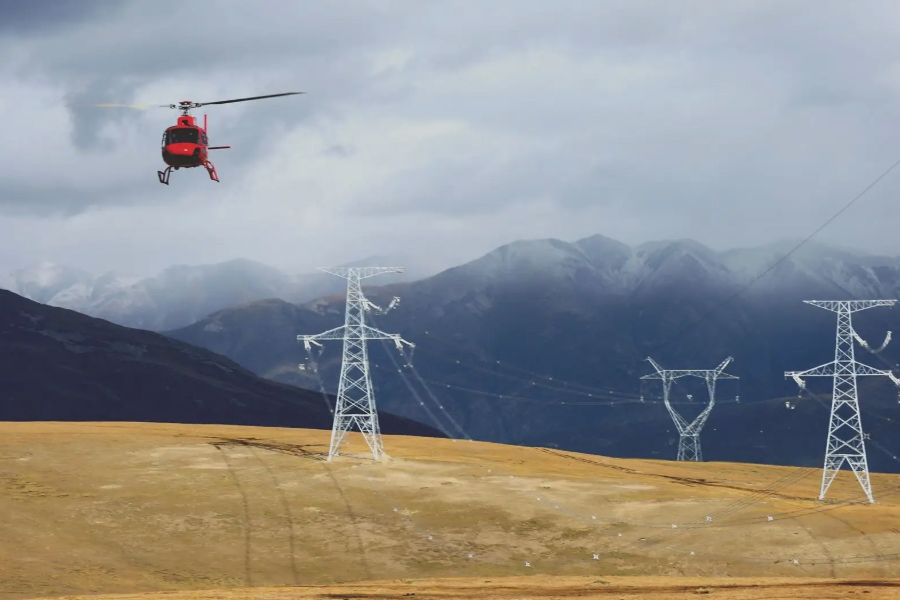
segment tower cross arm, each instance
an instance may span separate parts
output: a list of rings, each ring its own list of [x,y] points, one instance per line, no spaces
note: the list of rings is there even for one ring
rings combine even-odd
[[[656,371],[656,373],[649,374],[641,377],[641,379],[658,379],[669,380],[686,376],[691,374],[692,372],[680,370],[668,370],[664,369],[650,357],[647,357],[647,361],[653,366]]]
[[[891,370],[886,370],[878,369],[857,361],[855,367],[856,375],[878,375],[887,376],[892,375]]]
[[[729,356],[714,370],[716,378],[731,379],[739,379],[739,377],[725,373],[724,374],[724,370],[733,360],[733,358]]]
[[[802,377],[814,377],[818,376],[827,377],[832,377],[837,374],[836,363],[833,361],[804,371],[789,371],[785,372],[785,377],[792,377],[803,388]],[[854,374],[857,376],[887,376],[896,386],[900,387],[900,379],[889,370],[878,369],[854,360]]]
[[[390,334],[368,325],[363,325],[363,334],[366,339],[391,339],[399,349],[402,343],[410,347],[415,347],[415,344],[404,339],[398,334]]]
[[[668,377],[673,378],[692,376],[703,378],[710,376],[719,379],[738,379],[740,377],[721,372],[718,368],[711,370],[666,370]],[[650,374],[641,378],[644,379],[658,379],[662,377],[657,374]]]
[[[843,307],[850,312],[854,312],[870,308],[884,306],[893,306],[897,301],[895,298],[888,300],[864,300],[832,301],[806,300],[803,302],[818,307],[831,311],[836,312],[840,311]]]
[[[688,376],[694,376],[704,378],[709,378],[709,377],[725,379],[739,379],[739,377],[722,372],[733,359],[729,357],[720,364],[716,369],[698,370],[680,370],[664,369],[651,358],[646,359],[654,368],[657,372],[640,377],[643,379],[656,379],[671,380],[677,378]]]
[[[876,375],[889,377],[894,384],[898,387],[900,387],[900,378],[894,375],[892,371],[877,369],[865,364],[857,362],[855,366],[856,375],[874,376]]]
[[[819,376],[830,377],[834,376],[836,371],[834,361],[803,371],[789,371],[785,372],[785,378],[790,377],[795,379],[799,377]]]
[[[386,273],[404,273],[405,267],[319,267],[318,270],[344,278],[349,278],[352,271],[358,273],[359,279],[367,278]]]
[[[721,366],[714,370],[698,371],[693,372],[692,374],[699,377],[710,379],[740,379],[740,377],[735,375],[729,374],[723,371],[725,364],[724,362]]]
[[[308,346],[309,342],[316,343],[323,340],[330,340],[343,339],[346,326],[343,325],[318,334],[308,335],[298,335],[296,340],[304,342],[304,344]]]

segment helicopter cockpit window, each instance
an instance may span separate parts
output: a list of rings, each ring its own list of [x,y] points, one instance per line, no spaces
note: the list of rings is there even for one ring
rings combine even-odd
[[[194,144],[198,143],[198,130],[191,128],[186,128],[184,129],[176,129],[170,130],[167,134],[167,144],[172,144],[187,143]]]

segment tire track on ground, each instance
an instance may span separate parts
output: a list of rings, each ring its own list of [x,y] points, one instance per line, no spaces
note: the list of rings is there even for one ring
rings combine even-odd
[[[890,562],[872,538],[866,533],[860,529],[854,526],[847,521],[833,514],[827,514],[825,515],[840,522],[853,531],[862,535],[867,541],[878,556],[884,568],[887,568],[888,574],[890,570],[889,568]]]
[[[245,583],[248,587],[252,587],[251,564],[251,528],[248,498],[242,486],[234,468],[226,453],[223,449],[221,443],[213,443],[212,445],[220,452],[226,465],[230,475],[241,497],[243,512],[242,524],[244,532],[244,561]]]
[[[332,482],[347,510],[347,514],[354,532],[354,536],[358,546],[362,564],[367,579],[373,579],[371,569],[366,554],[365,545],[363,541],[359,526],[358,519],[342,487],[335,476],[330,464],[326,462],[324,466],[328,475]]]
[[[295,535],[295,528],[293,516],[291,512],[289,503],[280,482],[272,468],[257,454],[254,447],[250,445],[250,451],[257,460],[267,471],[272,481],[280,500],[284,512],[285,518],[288,528],[288,544],[290,560],[290,568],[294,585],[300,585],[299,576],[296,558]]]

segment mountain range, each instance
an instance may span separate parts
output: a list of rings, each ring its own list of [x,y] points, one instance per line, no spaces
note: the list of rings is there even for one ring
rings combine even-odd
[[[781,261],[796,244],[784,242],[763,247],[716,252],[692,240],[654,242],[633,247],[599,235],[569,243],[553,239],[514,242],[468,263],[424,279],[365,288],[372,301],[383,306],[394,294],[403,298],[399,308],[385,316],[371,315],[372,324],[416,343],[413,371],[379,342],[369,344],[379,407],[425,423],[437,418],[450,434],[457,425],[474,438],[505,443],[546,446],[617,456],[674,458],[677,434],[659,398],[660,388],[642,387],[640,377],[653,371],[645,359],[650,355],[665,368],[713,369],[729,355],[736,360],[727,370],[741,380],[719,382],[719,401],[703,433],[706,458],[814,466],[821,463],[827,424],[828,381],[811,381],[821,398],[799,400],[797,409],[787,409],[784,398],[795,398],[798,389],[783,371],[807,369],[834,358],[835,314],[802,303],[808,299],[896,298],[900,285],[900,261],[811,242]],[[295,335],[322,331],[343,323],[344,294],[336,293],[303,303],[269,299],[219,311],[189,326],[164,333],[224,355],[263,377],[311,389],[318,385],[310,370],[296,368],[305,355]],[[864,409],[876,411],[881,433],[878,442],[890,449],[895,446],[884,427],[897,405],[891,383],[873,377],[861,383]],[[855,316],[855,330],[875,348],[896,322],[897,312],[881,307]],[[685,403],[686,417],[697,413],[706,393],[702,380],[681,380],[673,389],[673,399]],[[340,358],[340,342],[327,342],[318,370],[329,391],[335,391]],[[895,368],[897,354],[891,345],[879,355],[859,355],[877,368]],[[872,466],[893,471],[898,463],[873,451]],[[634,401],[644,392],[646,403]]]
[[[323,272],[304,273],[291,275],[270,266],[246,258],[210,265],[174,265],[152,277],[141,278],[127,277],[110,272],[97,277],[80,268],[41,261],[0,276],[0,287],[41,303],[74,310],[124,326],[155,331],[160,331],[189,325],[217,310],[259,300],[276,297],[292,302],[302,302],[343,290],[343,280]],[[401,257],[372,256],[357,262],[362,265],[395,264],[406,267],[406,272],[386,276],[386,282],[406,281],[432,274],[424,264]]]
[[[0,289],[0,357],[0,374],[3,382],[0,421],[128,421],[277,426],[330,429],[333,398],[323,398],[321,394],[260,378],[227,358],[153,332],[127,328],[72,311],[40,304],[8,291]],[[380,420],[383,431],[409,435],[442,436],[435,428],[383,412]]]

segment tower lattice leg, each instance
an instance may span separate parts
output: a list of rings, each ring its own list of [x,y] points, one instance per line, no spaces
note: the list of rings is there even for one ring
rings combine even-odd
[[[681,435],[679,440],[678,461],[702,461],[701,455],[699,434],[685,433]]]

